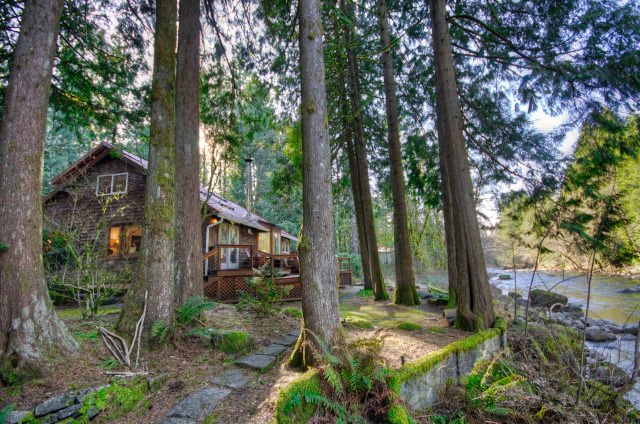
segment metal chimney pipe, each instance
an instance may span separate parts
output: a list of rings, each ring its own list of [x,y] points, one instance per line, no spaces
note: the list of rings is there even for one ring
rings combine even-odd
[[[245,189],[246,193],[246,198],[245,207],[248,212],[252,212],[252,208],[253,188],[252,166],[253,158],[248,157],[244,160],[246,164],[246,185]]]

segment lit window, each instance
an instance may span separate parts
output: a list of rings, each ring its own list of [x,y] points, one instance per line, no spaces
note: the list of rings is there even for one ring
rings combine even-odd
[[[121,194],[127,193],[128,189],[128,173],[120,173],[118,174],[110,174],[102,175],[98,176],[97,180],[96,195],[101,196]]]
[[[110,227],[109,232],[108,247],[107,256],[112,257],[134,255],[139,253],[141,247],[142,233],[142,227],[138,225],[119,225]]]
[[[270,253],[270,233],[266,232],[260,232],[258,236],[258,249],[261,251],[265,252]]]

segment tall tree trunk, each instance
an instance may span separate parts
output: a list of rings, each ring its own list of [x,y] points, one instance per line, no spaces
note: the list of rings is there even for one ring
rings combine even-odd
[[[41,201],[42,171],[48,102],[60,18],[63,6],[63,0],[26,0],[19,35],[14,53],[10,79],[7,87],[0,136],[0,244],[6,245],[0,248],[0,359],[9,366],[21,369],[25,378],[42,370],[53,352],[66,356],[75,353],[78,347],[53,309],[45,283],[42,256],[42,205]]]
[[[421,303],[415,286],[410,237],[408,226],[408,219],[402,158],[402,150],[400,141],[398,113],[396,95],[396,88],[391,51],[392,45],[388,17],[388,10],[386,0],[378,0],[378,20],[382,49],[382,58],[388,134],[388,148],[391,174],[393,209],[396,286],[394,303],[406,305],[416,305]]]
[[[199,60],[200,4],[199,0],[180,0],[179,34],[177,60],[175,156],[176,160],[176,280],[178,304],[184,303],[190,296],[203,296],[202,253],[202,229],[200,203],[199,103],[200,94],[199,75]]]
[[[149,164],[147,169],[143,237],[141,253],[136,277],[124,300],[123,310],[118,326],[120,332],[127,335],[132,334],[141,311],[145,291],[148,292],[147,310],[145,330],[152,347],[162,344],[164,340],[164,331],[151,338],[151,328],[161,321],[168,332],[171,328],[173,323],[175,295],[174,264],[175,234],[175,201],[174,182],[175,176],[174,155],[175,113],[176,20],[177,16],[176,0],[158,0],[156,4],[156,20],[154,48],[154,62],[152,80]]]
[[[445,0],[430,0],[435,66],[437,106],[437,127],[439,139],[440,161],[444,190],[445,224],[450,227],[446,232],[448,260],[450,278],[455,278],[449,285],[454,287],[457,307],[456,323],[459,327],[469,330],[478,330],[490,327],[495,319],[475,206],[469,163],[463,136],[462,115],[458,97],[449,33],[446,19]]]
[[[347,56],[350,94],[349,92],[354,132],[354,146],[355,174],[359,180],[360,196],[353,201],[360,203],[362,224],[365,238],[364,242],[367,246],[367,252],[369,256],[368,262],[370,267],[371,280],[376,300],[385,300],[389,298],[382,273],[378,249],[371,193],[367,155],[361,104],[359,69],[355,53],[353,49],[354,39],[351,29],[355,22],[354,6],[352,2],[347,6],[345,0],[341,0],[340,5],[344,15],[348,17],[352,25],[344,25],[345,43]],[[352,181],[354,176],[352,172]]]
[[[347,156],[349,167],[356,225],[361,260],[363,272],[364,284],[364,289],[373,289],[371,270],[370,255],[366,232],[364,224],[364,213],[362,199],[362,188],[360,176],[359,176],[353,137],[354,133],[353,121],[346,90],[346,69],[340,67],[338,74],[338,81],[343,131],[344,146]]]
[[[364,289],[373,289],[370,259],[371,255],[367,241],[367,237],[364,222],[364,214],[362,202],[362,190],[360,178],[358,172],[353,135],[352,126],[348,118],[351,114],[348,110],[343,110],[344,120],[344,134],[345,148],[347,152],[353,197],[356,226],[358,235],[358,239],[360,246],[360,254],[363,271],[364,285]],[[343,92],[343,105],[346,106],[346,97]],[[339,75],[341,79],[344,80],[343,75]],[[344,88],[343,83],[339,87]]]
[[[301,94],[302,142],[303,164],[303,230],[298,246],[301,263],[301,280],[303,292],[302,300],[304,329],[299,340],[291,360],[292,365],[299,364],[303,358],[300,344],[305,337],[318,348],[317,338],[332,347],[342,349],[345,342],[341,331],[338,310],[338,299],[336,275],[336,264],[333,237],[333,209],[331,163],[330,149],[327,131],[327,114],[322,19],[322,2],[318,0],[298,0]]]

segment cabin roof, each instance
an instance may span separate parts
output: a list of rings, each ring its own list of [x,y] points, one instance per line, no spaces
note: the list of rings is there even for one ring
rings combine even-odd
[[[119,148],[104,140],[52,179],[52,183],[57,187],[43,199],[45,203],[65,185],[72,181],[88,169],[110,154],[116,153],[115,157],[122,160],[144,172],[147,168],[148,162],[136,155]],[[218,215],[224,219],[262,231],[267,231],[271,228],[280,228],[254,213],[248,211],[243,207],[213,192],[209,192],[206,187],[200,186],[200,200],[205,203]],[[297,241],[296,237],[283,230],[281,235],[292,240]]]

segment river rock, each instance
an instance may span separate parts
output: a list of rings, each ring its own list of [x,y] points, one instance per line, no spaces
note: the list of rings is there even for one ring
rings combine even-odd
[[[624,370],[617,366],[613,364],[603,364],[596,369],[594,373],[594,377],[605,384],[610,385],[616,387],[624,386],[630,383],[630,377]]]
[[[626,325],[622,327],[622,333],[627,334],[636,335],[637,337],[638,333],[638,326],[632,326]]]
[[[602,342],[613,341],[618,338],[613,334],[604,331],[601,327],[595,326],[593,327],[589,327],[586,331],[586,340],[594,342]]]
[[[626,333],[622,335],[620,340],[625,341],[635,341],[636,337],[635,335],[631,334],[626,334]]]
[[[628,294],[636,293],[640,293],[640,286],[638,286],[636,287],[623,289],[618,291],[619,293]]]
[[[531,306],[544,306],[548,308],[557,303],[565,305],[568,303],[568,298],[565,296],[554,292],[537,289],[530,291]]]

